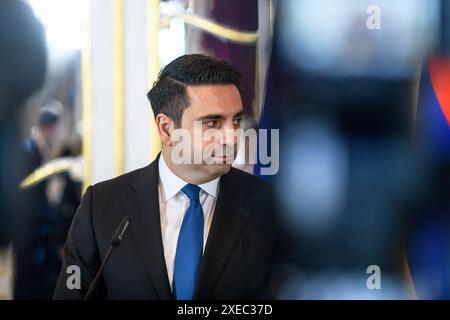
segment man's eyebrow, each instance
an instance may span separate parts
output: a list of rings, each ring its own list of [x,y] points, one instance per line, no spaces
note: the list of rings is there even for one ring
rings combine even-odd
[[[199,121],[206,120],[220,120],[225,119],[225,116],[224,116],[220,114],[209,114],[211,115],[206,115],[198,118],[195,120],[201,120]]]
[[[220,114],[212,114],[208,115],[202,116],[196,119],[197,120],[201,121],[206,120],[222,120],[226,118],[224,115]],[[244,115],[244,111],[241,111],[237,113],[233,116],[233,119]]]
[[[234,115],[233,118],[236,118],[244,115],[244,111],[243,110],[239,112]]]

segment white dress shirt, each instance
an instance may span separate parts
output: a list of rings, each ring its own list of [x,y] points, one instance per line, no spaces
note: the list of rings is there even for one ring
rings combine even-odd
[[[178,237],[184,216],[189,206],[190,202],[189,198],[180,190],[188,183],[183,180],[172,172],[167,166],[161,153],[159,160],[159,184],[158,188],[162,239],[165,259],[170,285],[173,289],[173,283],[174,261],[176,252]],[[204,234],[203,249],[204,251],[208,236],[218,192],[220,177],[206,183],[199,185],[200,189],[200,201],[204,215]]]

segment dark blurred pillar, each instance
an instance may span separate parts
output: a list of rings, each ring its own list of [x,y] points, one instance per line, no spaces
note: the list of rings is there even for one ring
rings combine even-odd
[[[249,116],[255,116],[253,105],[255,102],[255,76],[257,61],[257,57],[256,50],[257,44],[242,44],[234,43],[207,33],[195,27],[187,26],[187,49],[188,53],[205,53],[226,60],[238,69],[243,74],[243,97],[244,109]],[[245,1],[235,0],[221,1],[219,0],[200,0],[194,2],[194,14],[240,31],[253,32],[257,32],[258,26],[258,0],[252,0]]]

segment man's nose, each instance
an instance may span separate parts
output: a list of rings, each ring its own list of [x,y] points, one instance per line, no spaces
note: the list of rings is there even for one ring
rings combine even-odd
[[[237,139],[236,128],[232,125],[226,125],[228,126],[224,126],[221,131],[221,139],[220,143],[223,145],[227,145],[232,146],[236,144],[237,143]]]

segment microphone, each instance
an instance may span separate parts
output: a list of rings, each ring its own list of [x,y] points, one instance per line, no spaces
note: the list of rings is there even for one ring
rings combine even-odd
[[[126,216],[115,231],[113,236],[111,240],[111,244],[107,253],[103,260],[99,269],[84,298],[84,300],[89,300],[91,297],[96,287],[105,266],[110,257],[113,250],[114,249],[120,246],[121,242],[126,231],[130,223],[130,216]]]

